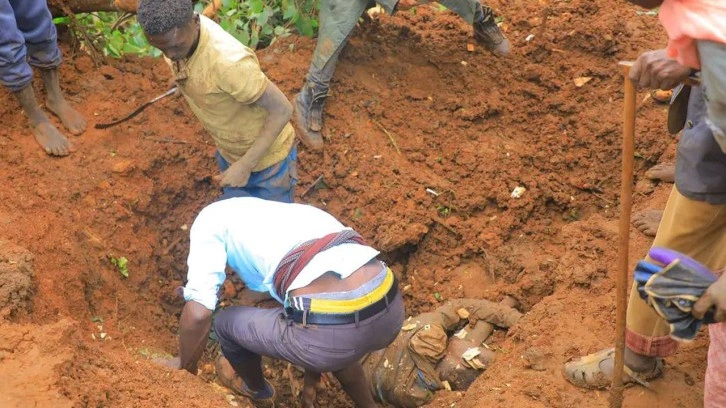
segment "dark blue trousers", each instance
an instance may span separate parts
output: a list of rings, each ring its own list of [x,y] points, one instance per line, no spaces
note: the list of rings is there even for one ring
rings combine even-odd
[[[25,87],[32,80],[32,71],[31,66],[48,69],[57,67],[61,61],[61,54],[57,44],[57,33],[45,0],[0,0],[0,82],[12,91],[17,91]]]

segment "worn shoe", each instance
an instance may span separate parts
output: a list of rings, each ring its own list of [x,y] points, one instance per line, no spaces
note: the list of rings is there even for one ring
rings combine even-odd
[[[274,387],[265,379],[266,389],[258,392],[254,392],[248,389],[240,377],[238,376],[229,362],[225,357],[220,355],[215,362],[215,368],[218,381],[224,386],[236,394],[248,398],[256,408],[275,408],[276,393]],[[266,394],[262,397],[260,394]]]
[[[494,12],[491,8],[484,6],[481,15],[476,17],[473,26],[473,34],[476,40],[496,56],[507,56],[510,51],[510,42],[504,35],[496,23]]]
[[[293,123],[297,130],[299,139],[309,148],[316,150],[322,150],[324,143],[321,134],[323,123],[323,115],[325,100],[327,96],[327,88],[311,85],[307,80],[300,93],[295,96],[293,118]]]
[[[614,348],[610,348],[576,359],[565,364],[564,369],[564,374],[567,380],[574,385],[582,388],[597,389],[603,389],[609,387],[612,381],[612,374],[606,374],[602,368],[602,364],[608,360],[614,359]],[[663,358],[657,358],[653,369],[648,372],[635,372],[625,365],[624,372],[623,384],[636,383],[646,387],[650,386],[647,381],[661,376],[663,371]]]

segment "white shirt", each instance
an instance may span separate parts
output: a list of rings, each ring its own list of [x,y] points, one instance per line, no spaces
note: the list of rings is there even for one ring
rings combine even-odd
[[[213,311],[216,307],[218,290],[226,278],[225,268],[228,264],[238,275],[249,289],[261,292],[267,291],[280,302],[285,302],[275,294],[273,279],[275,269],[285,255],[295,247],[309,240],[320,238],[328,234],[348,229],[329,214],[312,206],[269,201],[251,197],[239,197],[219,201],[205,207],[195,219],[190,232],[190,251],[188,259],[188,281],[184,290],[184,300],[198,302]],[[288,291],[306,286],[329,270],[345,278],[379,254],[377,250],[367,246],[350,243],[336,246],[315,255],[289,287]]]

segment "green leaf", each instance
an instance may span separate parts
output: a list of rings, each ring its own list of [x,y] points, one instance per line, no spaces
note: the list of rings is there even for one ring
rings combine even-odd
[[[283,20],[292,20],[299,17],[299,14],[297,9],[294,4],[292,4],[285,8],[284,9],[283,16]]]
[[[53,24],[59,24],[66,25],[70,24],[71,21],[69,17],[64,16],[62,17],[57,17],[52,20]]]

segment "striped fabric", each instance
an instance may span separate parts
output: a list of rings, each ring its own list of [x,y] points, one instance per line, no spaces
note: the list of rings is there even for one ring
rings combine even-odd
[[[279,298],[284,299],[289,287],[302,270],[312,259],[315,255],[328,249],[344,243],[355,243],[364,245],[363,239],[358,233],[351,229],[346,229],[339,232],[329,234],[321,238],[307,241],[299,245],[285,255],[276,269],[273,280],[275,290]]]

